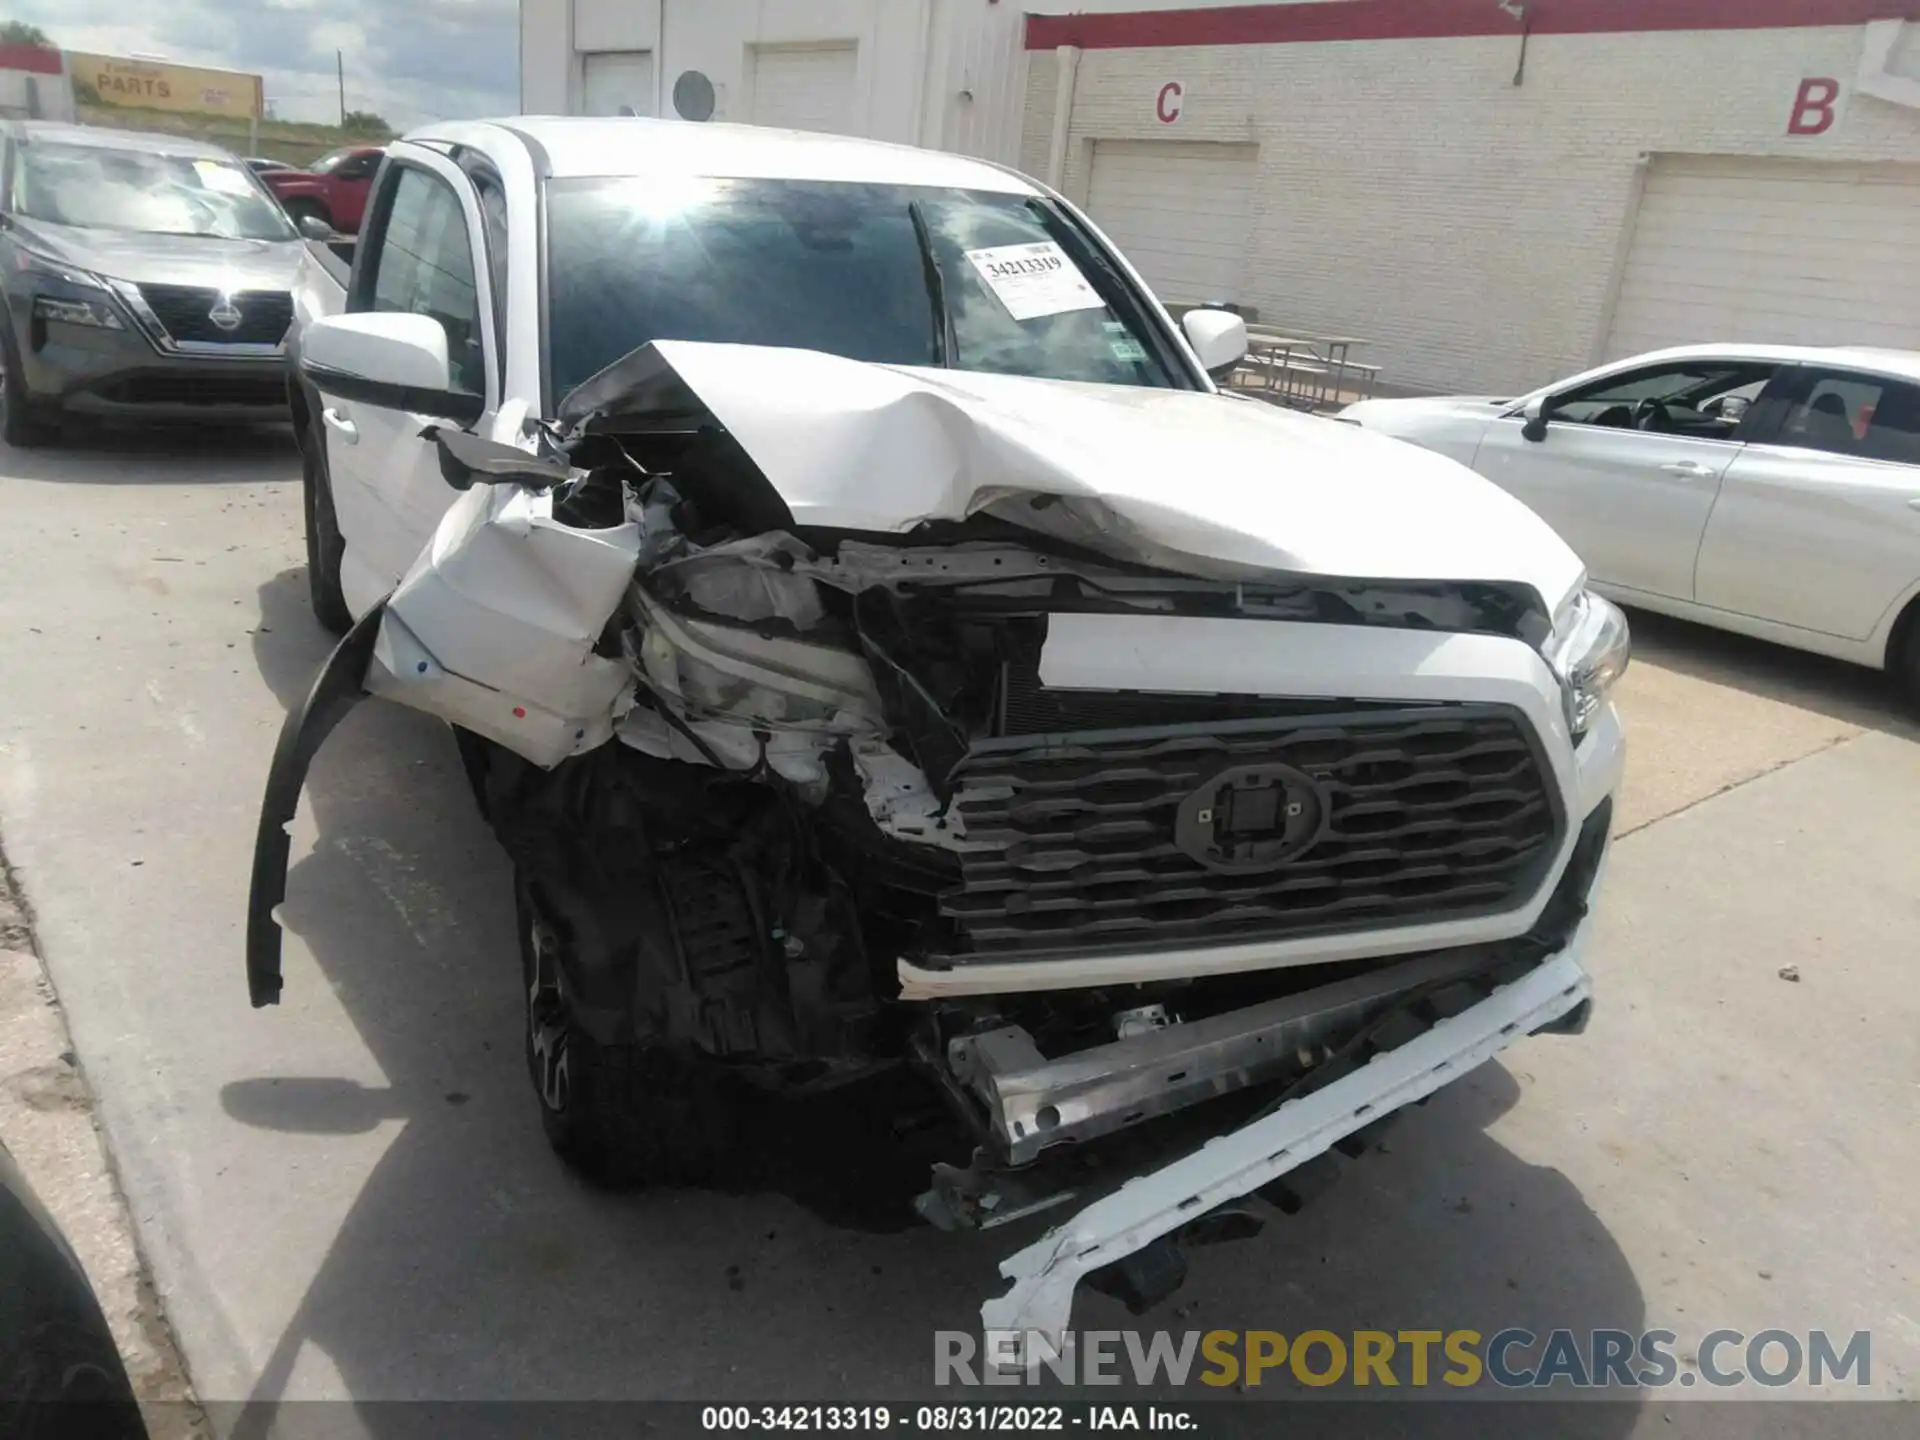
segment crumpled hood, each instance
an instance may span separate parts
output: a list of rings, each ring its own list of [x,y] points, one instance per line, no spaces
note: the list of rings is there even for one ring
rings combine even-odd
[[[152,234],[70,226],[20,219],[15,228],[27,247],[103,277],[139,283],[197,285],[226,290],[291,290],[297,277],[305,245],[297,236],[277,241]]]
[[[805,350],[663,341],[651,347],[752,458],[801,526],[893,533],[985,512],[1134,559],[1213,573],[1284,573],[1386,580],[1509,582],[1531,586],[1552,615],[1583,580],[1582,563],[1546,524],[1520,503],[1453,460],[1344,424],[1221,395],[869,364]],[[563,419],[617,393],[613,373],[645,357],[645,350],[585,383],[562,407]],[[1038,496],[1060,496],[1062,504],[1035,506]]]

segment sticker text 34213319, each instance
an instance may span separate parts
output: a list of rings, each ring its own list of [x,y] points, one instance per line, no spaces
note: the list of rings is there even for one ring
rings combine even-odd
[[[1057,243],[1047,241],[966,251],[965,256],[1014,319],[1022,321],[1070,311],[1104,308],[1104,302]]]

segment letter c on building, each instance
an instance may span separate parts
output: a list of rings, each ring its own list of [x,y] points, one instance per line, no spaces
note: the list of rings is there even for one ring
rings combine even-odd
[[[1169,81],[1161,87],[1156,98],[1155,112],[1158,120],[1165,124],[1171,124],[1177,121],[1182,111],[1183,85],[1177,81]]]

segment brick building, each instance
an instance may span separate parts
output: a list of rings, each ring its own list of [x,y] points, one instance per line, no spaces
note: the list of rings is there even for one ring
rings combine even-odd
[[[1157,8],[1131,0],[755,0],[524,0],[550,56],[526,47],[522,81],[529,109],[587,109],[588,71],[610,66],[569,39],[618,19],[646,53],[648,86],[634,112],[670,114],[681,55],[700,57],[715,81],[712,117],[842,130],[987,155],[1051,180],[1104,227],[1168,302],[1235,299],[1275,322],[1366,337],[1388,380],[1415,387],[1511,390],[1605,357],[1681,341],[1733,339],[1920,345],[1920,0],[1343,0]]]

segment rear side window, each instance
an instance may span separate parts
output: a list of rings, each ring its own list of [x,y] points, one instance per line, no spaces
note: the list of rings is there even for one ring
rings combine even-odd
[[[1865,458],[1920,465],[1920,386],[1852,372],[1819,372],[1804,382],[1786,414],[1776,443]]]
[[[401,171],[379,245],[370,306],[375,311],[431,315],[447,332],[453,388],[478,395],[485,392],[484,358],[472,248],[464,212],[453,189],[436,176],[418,169]]]

